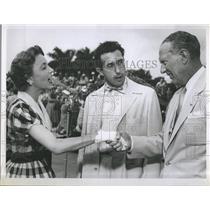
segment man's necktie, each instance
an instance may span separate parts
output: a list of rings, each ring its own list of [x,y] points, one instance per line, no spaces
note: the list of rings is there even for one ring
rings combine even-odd
[[[122,85],[121,87],[113,87],[106,85],[104,91],[107,92],[117,91],[121,93],[123,92],[121,92],[123,89]]]

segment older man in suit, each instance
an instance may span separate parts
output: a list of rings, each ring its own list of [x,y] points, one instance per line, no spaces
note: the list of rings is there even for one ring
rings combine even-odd
[[[117,131],[126,131],[134,135],[153,135],[158,133],[162,126],[162,122],[159,104],[155,91],[151,88],[135,83],[126,77],[126,71],[124,61],[124,50],[119,43],[107,41],[99,45],[95,52],[95,58],[98,72],[104,76],[105,84],[99,89],[88,96],[85,103],[82,134],[97,134],[99,130],[101,130],[110,134]],[[127,160],[126,153],[125,151],[117,152],[105,142],[101,142],[87,147],[83,150],[79,151],[78,165],[80,166],[79,177],[84,178],[125,178],[154,177],[158,177],[160,170],[160,155],[153,158],[146,159],[144,158],[136,158],[131,160]]]
[[[204,178],[206,175],[206,130],[205,87],[205,69],[200,60],[200,45],[196,37],[188,32],[178,31],[168,36],[162,43],[160,47],[159,56],[160,63],[162,64],[161,73],[167,73],[175,84],[180,87],[174,95],[169,104],[166,115],[166,119],[162,131],[158,135],[150,136],[133,136],[125,132],[121,134],[123,139],[127,142],[127,147],[131,159],[133,156],[146,157],[151,157],[158,154],[163,154],[164,160],[164,164],[161,173],[161,177],[166,178]],[[122,144],[115,141],[108,143],[120,152]]]

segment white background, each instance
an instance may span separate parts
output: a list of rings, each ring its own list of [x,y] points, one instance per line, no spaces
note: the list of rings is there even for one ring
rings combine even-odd
[[[102,1],[82,0],[66,1],[59,0],[55,2],[42,0],[31,1],[27,0],[23,1],[19,0],[13,2],[8,0],[1,4],[0,19],[2,23],[42,24],[40,23],[65,24],[138,24],[199,24],[203,23],[206,24],[210,23],[209,18],[209,6],[202,0],[196,2],[179,0],[173,1],[155,1],[147,0],[143,2],[139,0],[135,1],[130,0],[126,2],[110,0]],[[154,210],[159,209],[175,210],[182,209],[190,210],[199,209],[209,209],[210,205],[210,192],[209,187],[114,187],[52,187],[6,187],[0,187],[0,209],[28,209],[32,210],[45,209],[57,209],[61,210],[68,209],[72,210],[81,209],[85,210],[88,209],[106,210],[111,209],[122,210],[145,210],[150,209]]]
[[[25,26],[18,25],[6,27],[6,51],[7,49],[6,58],[7,60],[6,65],[7,71],[9,71],[11,63],[16,55],[23,50],[35,45],[41,46],[49,62],[50,58],[47,54],[52,51],[54,47],[58,47],[64,51],[68,49],[74,49],[78,50],[87,47],[92,51],[101,43],[105,41],[118,41],[125,50],[125,59],[127,68],[137,69],[142,68],[149,71],[153,77],[164,76],[160,73],[159,52],[159,48],[162,41],[170,34],[179,30],[184,30],[197,36],[201,46],[201,61],[203,65],[206,65],[206,28],[203,26],[199,27],[193,26],[153,26],[123,25],[116,25],[112,26],[104,25],[94,25],[88,26],[82,25],[78,26],[66,25],[61,26],[55,25],[56,26],[46,25],[23,25]],[[165,73],[166,81],[171,81]],[[155,65],[151,65],[154,60]]]

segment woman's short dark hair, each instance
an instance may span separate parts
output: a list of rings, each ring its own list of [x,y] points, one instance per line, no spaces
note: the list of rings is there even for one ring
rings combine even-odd
[[[25,51],[20,52],[14,59],[11,64],[10,76],[16,87],[19,91],[26,91],[29,85],[27,81],[32,75],[33,71],[33,64],[35,63],[35,59],[37,55],[42,54],[40,55],[44,55],[44,54],[41,48],[38,45],[31,47]]]
[[[177,31],[177,32],[170,34],[162,43],[162,44],[166,42],[172,42],[175,49],[179,49],[183,48],[189,51],[190,55],[192,59],[196,58],[200,58],[200,45],[198,40],[197,37],[187,32],[183,31]]]
[[[102,54],[117,51],[115,50],[119,50],[122,54],[123,57],[124,55],[124,50],[120,44],[118,42],[114,41],[107,41],[103,43],[102,43],[98,46],[94,52],[95,63],[96,67],[100,67],[100,68],[102,67],[101,56]]]

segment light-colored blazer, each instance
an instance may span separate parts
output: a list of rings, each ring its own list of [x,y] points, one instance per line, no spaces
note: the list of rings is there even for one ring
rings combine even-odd
[[[158,99],[155,91],[151,88],[138,84],[127,78],[127,87],[124,94],[120,96],[121,111],[119,117],[117,117],[117,131],[126,131],[133,135],[154,135],[161,131],[162,121]],[[80,150],[78,157],[79,172],[78,176],[84,178],[110,178],[141,177],[144,171],[145,176],[150,176],[155,177],[159,176],[160,170],[160,164],[156,162],[147,165],[142,172],[142,159],[136,159],[129,162],[126,161],[126,153],[113,151],[106,154],[101,154],[98,149],[98,145],[94,144]],[[103,102],[104,90],[104,86],[99,89],[88,96],[85,103],[83,122],[82,135],[89,134],[96,134],[100,128],[100,123],[101,107]]]
[[[164,158],[164,164],[161,173],[161,177],[166,178],[191,178],[206,177],[206,120],[205,91],[205,72],[204,70],[197,82],[188,94],[171,134],[170,133],[170,127],[174,111],[176,108],[176,104],[178,100],[180,89],[175,93],[169,104],[163,129],[158,135],[149,137],[132,137],[132,151],[130,156],[149,157],[159,154],[163,154]]]

